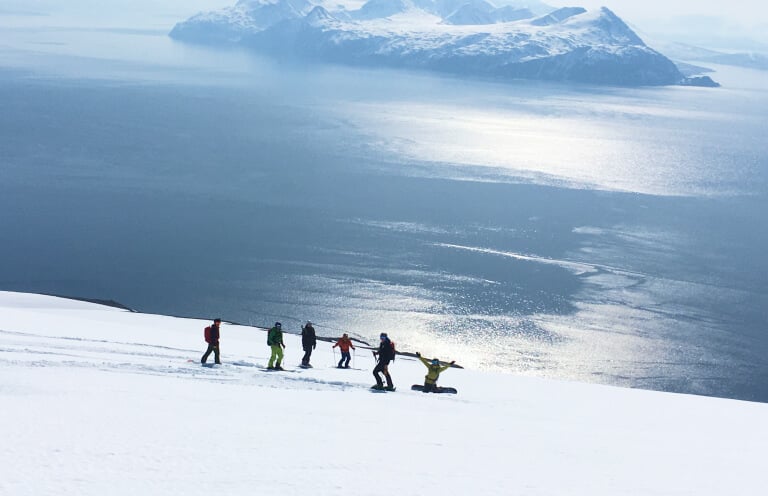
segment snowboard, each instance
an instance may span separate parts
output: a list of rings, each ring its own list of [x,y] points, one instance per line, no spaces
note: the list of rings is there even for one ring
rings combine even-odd
[[[186,363],[199,364],[203,367],[209,368],[213,368],[215,364],[216,365],[222,365],[220,364],[216,364],[211,362],[203,363],[202,363],[198,360],[188,359]]]
[[[457,394],[457,389],[450,387],[442,387],[438,386],[435,390],[430,392],[438,393],[442,393]],[[411,386],[411,390],[424,392],[424,385],[415,384]]]

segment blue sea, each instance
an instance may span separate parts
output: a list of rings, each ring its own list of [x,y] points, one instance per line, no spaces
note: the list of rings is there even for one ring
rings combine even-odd
[[[0,146],[0,289],[115,300],[138,311],[227,320],[266,327],[279,320],[290,333],[311,319],[322,336],[339,336],[343,331],[368,342],[387,331],[400,348],[456,361],[466,367],[565,380],[768,402],[768,224],[767,73],[716,66],[719,89],[671,87],[634,89],[455,79],[420,73],[300,65],[236,51],[219,51],[172,42],[161,22],[151,29],[65,27],[30,13],[0,14]],[[190,329],[191,347],[201,330]]]

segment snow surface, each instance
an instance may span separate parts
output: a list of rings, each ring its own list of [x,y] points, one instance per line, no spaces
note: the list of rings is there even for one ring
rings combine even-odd
[[[302,495],[421,495],[425,493],[463,495],[764,495],[764,459],[768,442],[768,404],[550,381],[457,369],[444,371],[439,383],[458,387],[459,395],[435,395],[409,391],[410,384],[421,382],[426,369],[412,358],[398,357],[391,369],[397,392],[371,393],[373,359],[369,350],[357,349],[353,370],[335,370],[331,343],[319,342],[309,370],[296,368],[301,356],[299,336],[286,334],[286,372],[263,372],[268,356],[264,329],[226,324],[222,325],[222,366],[204,368],[197,362],[205,347],[202,336],[207,321],[136,313],[100,305],[40,295],[0,292],[0,430],[2,434],[0,495],[149,495],[153,494]]]

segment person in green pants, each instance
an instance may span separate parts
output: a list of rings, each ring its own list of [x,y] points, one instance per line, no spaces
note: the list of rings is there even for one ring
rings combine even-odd
[[[280,321],[275,323],[275,324],[268,332],[267,344],[271,347],[271,355],[267,369],[270,370],[284,370],[281,366],[284,354],[282,350],[286,347],[283,341],[283,334]]]

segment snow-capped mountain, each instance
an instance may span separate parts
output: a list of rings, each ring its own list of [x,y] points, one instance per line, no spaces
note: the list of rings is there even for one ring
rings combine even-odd
[[[216,43],[229,44],[238,43],[242,38],[286,20],[300,18],[306,16],[316,5],[306,0],[239,0],[234,6],[215,12],[209,12],[197,14],[188,20],[177,24],[171,32],[172,37],[179,39],[204,43]]]
[[[415,68],[469,76],[511,79],[519,78],[621,85],[662,85],[680,83],[685,79],[673,62],[648,46],[617,16],[607,8],[590,11],[577,7],[550,9],[542,16],[543,5],[539,2],[504,2],[500,8],[487,0],[371,0],[365,3],[342,4],[307,0],[240,0],[236,5],[218,12],[202,13],[176,25],[170,34],[173,38],[189,42],[235,44],[280,56],[292,56],[327,62],[355,65]]]

